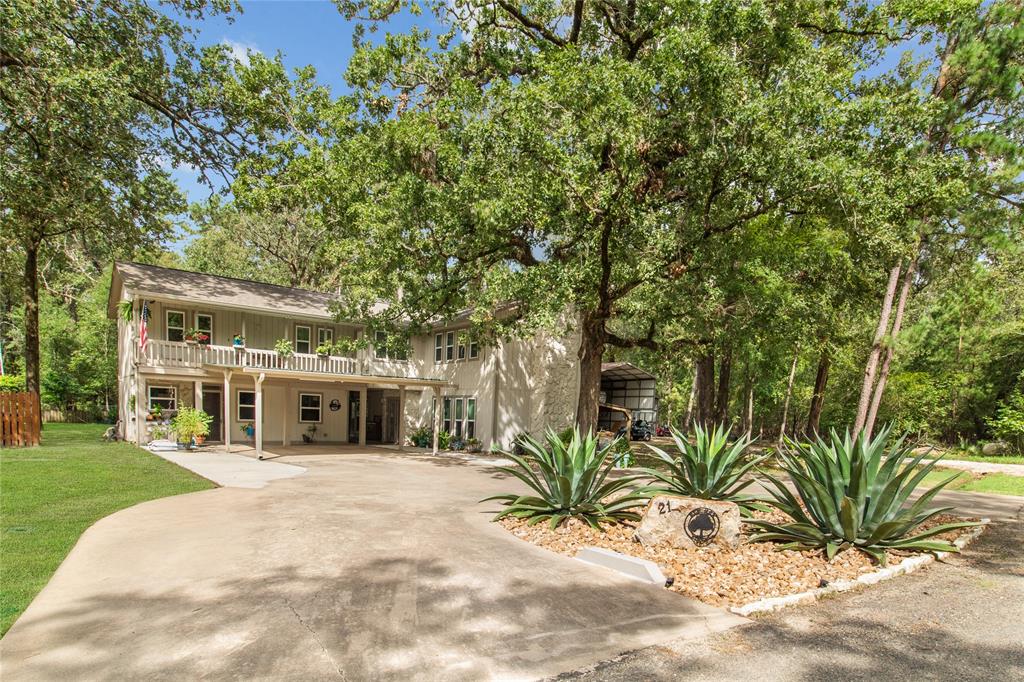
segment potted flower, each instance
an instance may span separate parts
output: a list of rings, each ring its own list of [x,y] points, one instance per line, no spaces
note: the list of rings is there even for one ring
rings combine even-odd
[[[293,355],[294,351],[291,340],[285,339],[279,339],[275,342],[274,349],[278,356],[283,358],[287,358]]]
[[[319,358],[324,359],[328,357],[332,352],[334,348],[334,344],[330,342],[324,342],[316,347],[315,351]]]
[[[232,338],[232,345],[235,350],[240,350],[245,348],[245,337],[239,333],[235,333]]]
[[[153,406],[152,406],[147,416],[147,421],[159,421],[162,416],[162,407],[158,404]]]
[[[179,443],[183,443],[189,450],[194,447],[200,436],[204,438],[209,432],[209,427],[213,417],[202,410],[190,407],[182,407],[171,421],[171,428],[177,436]]]
[[[209,340],[209,334],[197,329],[193,328],[185,332],[184,338],[185,342],[192,345],[203,344],[207,343]]]
[[[250,439],[254,437],[255,433],[254,423],[249,422],[247,423],[243,423],[239,425],[241,431],[246,437]]]

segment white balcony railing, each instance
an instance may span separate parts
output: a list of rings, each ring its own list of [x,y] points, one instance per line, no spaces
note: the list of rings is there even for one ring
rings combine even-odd
[[[296,353],[288,357],[283,357],[271,350],[249,348],[239,349],[229,346],[220,346],[156,340],[150,340],[142,354],[141,363],[146,366],[168,368],[201,368],[206,365],[236,368],[251,368],[337,374],[359,374],[359,362],[354,358],[331,356],[323,358],[315,354]]]

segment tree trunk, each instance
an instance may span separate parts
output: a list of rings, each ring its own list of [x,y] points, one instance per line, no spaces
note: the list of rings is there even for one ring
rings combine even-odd
[[[695,361],[694,365],[693,378],[691,385],[691,389],[688,401],[685,415],[682,427],[683,432],[685,433],[689,431],[693,415],[693,410],[697,391],[698,379],[698,365]]]
[[[38,243],[26,243],[25,248],[24,291],[23,301],[25,333],[23,349],[25,368],[26,391],[40,393],[40,355],[39,316]]]
[[[874,390],[865,427],[867,436],[870,437],[873,431],[879,407],[886,385],[895,351],[895,344],[901,329],[905,308],[912,286],[917,264],[917,255],[911,261],[904,275],[903,281],[893,320],[892,330],[888,338],[888,342],[876,386]]]
[[[577,425],[582,435],[596,432],[598,418],[602,360],[606,342],[604,319],[592,313],[588,313],[583,317],[581,342],[578,355],[580,362],[580,381],[577,412]]]
[[[819,431],[820,420],[830,368],[830,356],[827,347],[821,351],[815,379],[814,389],[810,405],[806,430],[807,434],[816,437]]]
[[[746,402],[743,423],[744,421],[744,431],[749,438],[752,435],[753,427],[753,414],[754,386],[753,379],[748,375],[746,383]]]
[[[877,369],[884,339],[889,326],[889,320],[892,310],[894,296],[902,266],[899,264],[891,270],[881,313],[870,353],[866,365],[854,428],[854,434],[859,433],[865,426]]]
[[[724,350],[719,365],[719,372],[717,393],[716,397],[714,421],[719,424],[726,425],[728,421],[728,414],[730,391],[732,351],[731,347],[727,346]]]
[[[799,346],[796,348],[788,377],[787,387],[785,395],[781,423],[778,436],[778,443],[781,445],[785,436],[788,417],[788,414],[799,356]]]
[[[697,361],[697,398],[696,423],[706,429],[713,420],[713,416],[715,400],[715,385],[714,380],[715,364],[714,351],[709,351]]]

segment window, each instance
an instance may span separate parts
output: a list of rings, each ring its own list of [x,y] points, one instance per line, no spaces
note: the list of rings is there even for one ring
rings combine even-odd
[[[318,347],[325,344],[333,344],[333,328],[318,327],[317,332],[317,343]]]
[[[255,420],[255,410],[256,396],[255,392],[249,391],[240,391],[237,392],[237,420],[244,422]]]
[[[166,310],[166,337],[168,341],[173,341],[180,342],[184,341],[185,325],[185,315],[184,311]]]
[[[321,420],[321,412],[322,394],[299,393],[299,419],[300,423],[319,423]]]
[[[451,414],[451,398],[444,398],[442,421],[442,430],[443,430],[450,434],[452,425]]]
[[[441,363],[443,356],[442,352],[443,346],[443,336],[440,332],[435,335],[435,342],[434,355],[435,363]]]
[[[151,412],[158,405],[162,411],[177,410],[177,389],[173,386],[148,386],[148,408]]]
[[[470,341],[469,346],[469,359],[478,359],[480,354],[480,350],[479,345],[476,341]]]
[[[466,351],[467,349],[465,344],[460,342],[457,347],[457,356],[458,360],[466,360]]]
[[[450,331],[446,332],[445,359],[451,362],[454,358],[455,332]]]
[[[208,344],[212,344],[213,340],[213,318],[212,314],[200,313],[196,313],[196,323],[195,328],[206,335],[207,337],[205,341],[200,341],[200,343]]]
[[[300,353],[311,353],[311,329],[309,326],[301,325],[295,325],[295,352]]]
[[[386,332],[377,330],[374,334],[374,353],[375,357],[383,359],[404,360],[408,360],[408,350],[404,348],[398,348],[388,349],[388,336]],[[435,360],[437,355],[435,348]]]
[[[454,425],[455,431],[454,436],[456,440],[462,440],[463,436],[463,421],[464,417],[463,412],[463,398],[454,398],[455,420]]]
[[[465,433],[467,438],[475,437],[475,422],[476,402],[475,398],[466,398],[466,418]]]

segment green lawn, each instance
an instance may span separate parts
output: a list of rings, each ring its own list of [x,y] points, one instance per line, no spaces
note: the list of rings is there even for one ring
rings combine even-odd
[[[126,443],[104,443],[101,438],[106,426],[94,424],[47,424],[43,430],[43,445],[36,448],[5,448],[0,451],[0,634],[4,633],[46,583],[82,533],[97,520],[119,510],[147,500],[211,488],[213,484],[148,452]]]
[[[1009,495],[1024,496],[1024,477],[1014,476],[1003,474],[974,474],[965,471],[960,473],[957,479],[950,483],[944,490],[967,492],[992,493]],[[939,483],[955,473],[952,469],[932,470],[926,477],[920,485],[930,487]]]
[[[964,451],[951,451],[946,455],[945,459],[979,462],[997,464],[1024,464],[1024,455],[997,455],[987,456],[970,454]]]

